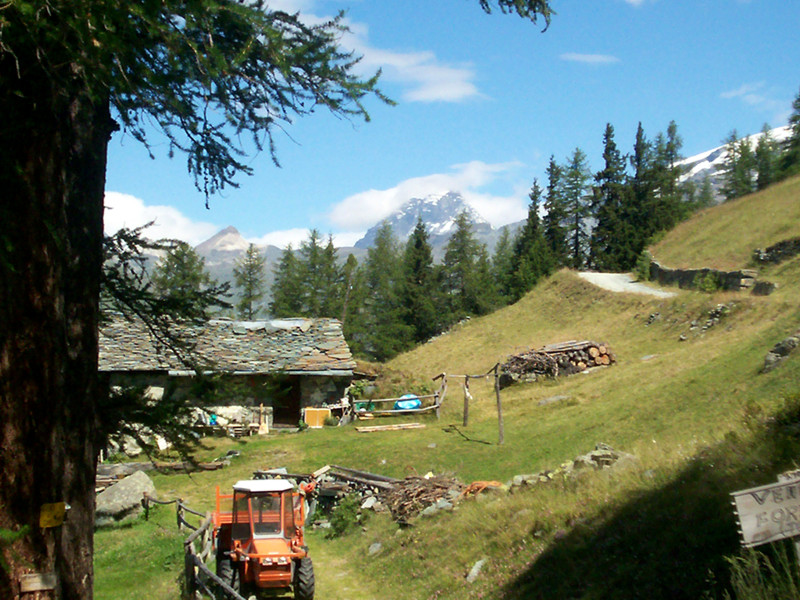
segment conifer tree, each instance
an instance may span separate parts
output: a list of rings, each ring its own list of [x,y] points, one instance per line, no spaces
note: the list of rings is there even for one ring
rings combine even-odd
[[[800,173],[800,91],[792,102],[792,112],[788,120],[788,124],[791,130],[790,135],[783,145],[783,150],[780,162],[780,173],[781,177],[787,177],[795,174]]]
[[[543,219],[544,233],[550,252],[553,261],[554,267],[561,267],[568,264],[567,219],[563,186],[563,169],[551,154],[547,170],[548,182],[545,203],[545,214]]]
[[[412,342],[419,343],[426,341],[441,330],[441,305],[437,306],[439,285],[436,278],[431,247],[429,243],[427,230],[422,219],[418,218],[415,228],[407,241],[403,255],[401,279],[399,283],[399,294],[403,309],[403,320],[412,333]]]
[[[236,260],[233,269],[234,282],[240,293],[240,298],[236,305],[239,316],[246,319],[251,320],[261,311],[257,304],[263,299],[265,292],[264,288],[265,282],[265,258],[255,245],[251,243],[243,256]]]
[[[569,252],[568,263],[571,268],[578,269],[582,268],[586,261],[588,246],[588,237],[586,221],[590,214],[590,202],[587,192],[587,185],[590,175],[586,155],[580,148],[576,148],[563,170],[563,193],[567,227],[567,237]]]
[[[154,293],[185,317],[199,319],[204,318],[206,309],[213,305],[220,307],[230,307],[222,298],[228,295],[229,284],[218,284],[211,276],[205,266],[205,262],[188,243],[180,241],[173,245],[154,267],[150,279]],[[210,294],[219,298],[210,304],[202,299]]]
[[[738,132],[734,129],[725,141],[727,155],[723,167],[723,179],[721,191],[726,200],[734,199],[752,192],[754,188],[753,179],[753,171],[755,167],[755,158],[748,139],[738,137]]]
[[[413,332],[403,320],[404,310],[399,296],[400,264],[396,240],[389,222],[384,222],[379,228],[373,245],[368,251],[365,270],[365,280],[367,292],[365,300],[365,352],[372,358],[379,361],[388,360],[400,352],[410,347]]]
[[[638,255],[645,247],[654,230],[649,219],[649,209],[650,199],[654,192],[654,186],[652,178],[652,147],[644,132],[641,122],[639,122],[632,153],[629,158],[632,173],[629,179],[624,212],[626,221],[629,225],[631,247]]]
[[[539,215],[539,207],[542,202],[542,190],[535,178],[529,196],[530,201],[526,220],[515,241],[512,254],[511,287],[510,297],[514,300],[518,300],[534,287],[537,282],[552,271],[552,258],[544,234]]]
[[[303,316],[303,304],[300,267],[291,244],[288,244],[281,257],[274,269],[274,279],[272,287],[272,298],[269,305],[269,310],[271,315],[278,318]]]
[[[769,125],[765,123],[757,143],[754,155],[754,159],[756,178],[756,189],[761,191],[776,181],[777,175],[779,156],[779,149],[778,144],[772,136]]]
[[[475,239],[469,217],[465,210],[457,216],[455,222],[455,230],[446,245],[443,263],[443,283],[449,309],[451,322],[456,322],[467,316],[485,314],[490,309],[492,292],[491,282],[485,278],[488,274],[479,270],[478,264],[486,248]]]
[[[714,204],[714,193],[710,177],[711,176],[707,175],[703,179],[695,203],[695,208],[698,209],[706,208]]]
[[[495,246],[491,262],[491,268],[493,285],[494,291],[497,296],[498,303],[508,303],[513,301],[511,295],[511,286],[513,247],[510,233],[508,227],[503,227]]]
[[[628,190],[626,184],[625,161],[615,142],[613,126],[609,122],[604,133],[604,168],[595,175],[595,186],[593,190],[593,211],[596,220],[591,239],[591,262],[594,268],[605,271],[626,271],[632,269],[638,255],[638,250],[626,209],[626,197]]]
[[[342,323],[343,332],[353,354],[364,354],[365,323],[364,304],[366,293],[364,269],[359,265],[355,255],[349,254],[342,269],[342,279],[343,285],[341,315],[340,319]]]

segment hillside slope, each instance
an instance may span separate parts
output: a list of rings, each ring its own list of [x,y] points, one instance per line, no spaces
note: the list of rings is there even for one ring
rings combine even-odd
[[[560,478],[513,493],[485,494],[461,503],[457,509],[400,529],[385,515],[375,515],[352,534],[332,541],[314,532],[309,542],[320,577],[320,598],[454,599],[675,598],[721,597],[730,573],[726,558],[739,553],[737,528],[729,501],[731,491],[775,481],[776,473],[797,465],[800,447],[800,350],[771,373],[760,373],[766,351],[800,328],[800,257],[761,270],[760,277],[780,285],[772,296],[682,291],[666,299],[601,290],[567,270],[554,274],[514,305],[468,323],[393,360],[387,368],[406,374],[394,380],[400,391],[425,391],[437,373],[482,375],[512,352],[570,339],[606,341],[617,355],[618,364],[584,374],[506,388],[501,393],[506,443],[498,446],[496,405],[491,379],[471,380],[470,426],[461,428],[463,397],[461,379],[451,378],[442,418],[423,417],[424,429],[363,435],[346,426],[237,442],[242,458],[223,471],[156,477],[157,490],[167,498],[180,496],[201,510],[211,508],[213,485],[226,487],[254,469],[285,466],[292,472],[310,472],[325,464],[339,464],[396,477],[429,472],[453,474],[463,481],[509,480],[515,475],[554,469],[602,442],[637,457],[629,469],[588,473],[576,480]],[[666,235],[651,251],[668,266],[747,267],[752,250],[798,234],[800,178],[701,213]],[[471,583],[464,578],[478,560],[485,560],[479,577]],[[705,329],[710,313],[725,305],[721,319]],[[109,543],[102,533],[96,543],[101,556]],[[226,446],[217,446],[207,458],[223,453]],[[465,438],[446,427],[457,423]],[[368,548],[378,542],[381,550],[371,555]],[[114,593],[101,597],[138,598]]]

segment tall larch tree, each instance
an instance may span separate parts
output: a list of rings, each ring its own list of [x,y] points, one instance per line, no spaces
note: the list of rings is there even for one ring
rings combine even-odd
[[[272,298],[269,304],[270,315],[277,318],[302,316],[303,306],[303,291],[301,281],[301,272],[299,263],[291,244],[288,244],[282,253],[278,263],[273,267],[274,277],[271,289]]]
[[[543,191],[535,179],[529,194],[529,204],[527,217],[514,242],[511,264],[511,296],[512,300],[518,300],[534,287],[537,282],[551,272],[553,267],[553,260],[544,233],[539,214],[539,209],[543,201],[542,195]]]
[[[97,409],[106,396],[97,371],[99,303],[103,258],[103,205],[107,148],[111,134],[120,128],[144,143],[154,128],[167,138],[170,151],[185,152],[188,169],[207,196],[234,184],[237,173],[250,173],[249,145],[266,146],[276,161],[273,131],[281,131],[295,119],[323,107],[340,116],[366,119],[365,100],[377,94],[377,77],[361,77],[357,58],[341,48],[343,17],[313,25],[259,1],[242,3],[225,0],[188,3],[175,0],[114,2],[52,0],[46,4],[21,0],[3,4],[0,14],[0,170],[4,199],[0,206],[0,382],[0,528],[26,531],[0,573],[0,598],[18,596],[20,575],[31,570],[54,575],[54,589],[39,594],[40,600],[92,600],[92,574],[95,459],[103,442]],[[551,11],[547,0],[478,0],[485,12],[495,7],[533,21],[542,18],[549,24]],[[71,506],[69,518],[55,531],[37,526],[41,505],[63,501]]]
[[[733,130],[725,140],[726,156],[723,167],[723,176],[721,190],[725,200],[731,200],[750,193],[754,190],[754,184],[753,177],[755,165],[755,159],[748,138],[739,138],[737,130]]]
[[[412,332],[413,343],[424,342],[441,330],[441,320],[439,284],[436,278],[436,271],[434,267],[432,250],[428,238],[428,233],[423,221],[419,217],[417,223],[406,243],[402,258],[401,275],[399,282],[399,296],[403,309],[403,320]]]
[[[587,224],[587,219],[590,215],[590,198],[588,194],[588,182],[591,176],[588,166],[586,154],[579,148],[575,148],[568,162],[563,169],[563,194],[567,228],[568,264],[571,268],[579,269],[585,266],[588,252],[588,242],[589,236]]]
[[[631,269],[635,263],[638,249],[634,246],[635,240],[631,234],[632,227],[626,213],[626,197],[629,191],[626,182],[626,160],[616,144],[613,126],[608,122],[603,138],[604,149],[603,154],[603,169],[595,175],[595,185],[593,189],[593,211],[596,221],[591,238],[590,262],[594,268],[603,271],[623,271]]]
[[[546,191],[545,208],[545,214],[543,218],[544,233],[555,267],[562,267],[567,265],[569,252],[567,238],[567,214],[563,186],[563,168],[556,162],[555,157],[551,155],[547,170],[548,183]]]
[[[792,103],[792,111],[787,122],[791,131],[790,135],[783,144],[779,170],[781,177],[786,177],[800,173],[800,93],[799,91]]]
[[[512,264],[513,252],[513,243],[508,227],[504,227],[501,231],[500,235],[495,245],[491,260],[491,269],[494,287],[499,302],[504,303],[512,302],[511,289]]]
[[[765,189],[777,180],[780,154],[779,149],[779,145],[772,135],[770,126],[765,123],[763,127],[754,152],[754,161],[756,177],[756,189],[761,190]]]
[[[629,176],[628,186],[629,190],[626,198],[624,210],[627,222],[631,225],[631,244],[638,255],[645,247],[653,232],[649,209],[650,203],[655,187],[652,176],[653,149],[646,136],[641,122],[639,122],[632,152],[629,157],[630,166],[632,171]]]
[[[482,274],[477,267],[482,253],[481,244],[475,239],[468,213],[464,211],[455,218],[455,230],[447,242],[442,266],[443,274],[443,286],[451,322],[456,322],[467,316],[485,314],[491,305],[489,290],[490,283],[482,278]]]
[[[213,279],[205,266],[205,261],[188,243],[180,241],[173,244],[162,258],[156,263],[151,275],[152,291],[168,305],[177,308],[186,318],[199,319],[204,318],[207,305],[198,304],[197,299],[210,292],[219,298],[215,304],[220,308],[229,306],[225,300],[228,294],[229,284],[221,285]]]
[[[365,265],[366,298],[364,302],[366,320],[365,351],[372,358],[379,361],[388,360],[410,346],[413,331],[404,320],[404,309],[400,296],[401,263],[397,242],[390,224],[384,221],[379,228],[373,246],[369,248]]]
[[[260,311],[259,304],[265,295],[265,258],[257,247],[251,243],[243,255],[235,261],[233,269],[234,283],[239,292],[239,299],[236,304],[238,315],[242,318],[250,320],[254,319]]]

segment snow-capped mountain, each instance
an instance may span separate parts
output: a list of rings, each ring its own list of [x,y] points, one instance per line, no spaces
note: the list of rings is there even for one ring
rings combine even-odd
[[[467,203],[460,193],[451,191],[444,194],[434,194],[421,198],[412,198],[402,205],[400,209],[368,230],[363,238],[356,242],[355,248],[368,249],[374,242],[376,234],[383,222],[388,222],[397,238],[402,242],[408,239],[416,226],[418,219],[422,220],[426,227],[431,245],[439,246],[445,243],[455,229],[455,220],[462,212],[466,212],[472,225],[473,233],[478,237],[489,233],[493,230],[492,226]]]
[[[705,178],[709,177],[712,188],[718,197],[721,186],[724,166],[728,156],[727,147],[723,145],[684,159],[678,163],[686,169],[686,173],[682,176],[681,181],[691,181],[700,186]],[[792,131],[788,125],[769,130],[770,135],[776,142],[781,143],[790,137]],[[749,142],[751,148],[754,152],[758,142],[764,134],[760,132],[743,138]]]

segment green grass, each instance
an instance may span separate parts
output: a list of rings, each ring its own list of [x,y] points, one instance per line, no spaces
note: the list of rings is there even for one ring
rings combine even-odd
[[[153,477],[161,498],[181,497],[200,510],[212,509],[216,484],[225,489],[257,469],[285,466],[291,471],[309,472],[327,464],[339,464],[398,477],[429,472],[453,474],[464,481],[510,479],[513,475],[553,468],[603,442],[637,456],[639,464],[625,471],[590,474],[578,481],[556,482],[516,494],[492,494],[463,502],[457,511],[418,521],[412,528],[400,530],[385,516],[372,517],[362,529],[332,541],[315,531],[308,535],[322,598],[693,598],[724,593],[738,542],[728,493],[774,480],[777,472],[794,466],[800,447],[792,426],[800,417],[791,402],[800,389],[800,354],[766,375],[759,372],[767,349],[800,327],[800,258],[762,270],[761,277],[780,284],[773,296],[681,291],[672,299],[604,292],[564,270],[547,279],[518,303],[467,324],[390,362],[385,388],[397,392],[429,390],[436,373],[480,374],[522,349],[575,338],[609,342],[618,364],[586,374],[508,388],[502,392],[506,444],[498,446],[495,400],[491,380],[472,381],[469,437],[491,443],[475,443],[445,429],[461,422],[463,395],[460,381],[452,377],[440,421],[422,416],[426,429],[368,434],[357,434],[353,427],[332,428],[237,441],[215,439],[200,459],[215,458],[233,446],[243,454],[224,470],[186,475],[157,475]],[[798,178],[767,191],[707,211],[668,234],[653,250],[669,266],[745,267],[754,246],[764,247],[800,232]],[[138,522],[130,527],[96,534],[97,598],[173,598],[181,566],[179,537],[170,538],[171,519],[160,514],[154,522]],[[721,323],[703,334],[690,326],[723,301],[733,308]],[[480,558],[488,559],[479,579],[470,585],[463,578]],[[151,559],[140,540],[162,535]],[[379,540],[383,551],[369,558],[367,548]],[[568,395],[567,401],[540,405],[542,399]],[[167,549],[174,541],[178,562]],[[137,582],[149,578],[152,590]]]

